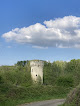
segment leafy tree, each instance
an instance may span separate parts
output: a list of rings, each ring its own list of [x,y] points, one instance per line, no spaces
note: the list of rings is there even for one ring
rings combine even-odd
[[[19,66],[23,66],[24,67],[27,63],[27,61],[18,61],[16,65]]]

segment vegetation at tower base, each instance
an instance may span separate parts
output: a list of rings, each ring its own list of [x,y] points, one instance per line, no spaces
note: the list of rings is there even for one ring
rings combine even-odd
[[[70,91],[70,90],[79,85],[80,81],[80,59],[76,60],[74,59],[69,62],[59,61],[55,61],[52,63],[44,61],[43,75],[44,81],[43,85],[39,84],[33,84],[32,82],[30,68],[30,61],[26,61],[26,62],[27,63],[23,65],[24,62],[18,62],[13,66],[0,66],[0,106],[16,106],[17,104],[21,104],[27,102],[37,101],[41,100],[57,98],[65,98]]]

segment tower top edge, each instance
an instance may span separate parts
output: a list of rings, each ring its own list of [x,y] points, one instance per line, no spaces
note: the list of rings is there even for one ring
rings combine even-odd
[[[40,60],[31,60],[30,62],[30,66],[39,66],[37,65],[41,66],[44,66],[44,61]]]

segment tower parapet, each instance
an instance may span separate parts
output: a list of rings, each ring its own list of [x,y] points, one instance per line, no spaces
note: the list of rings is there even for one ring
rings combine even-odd
[[[44,62],[39,60],[34,60],[30,62],[30,65],[31,67],[36,66],[42,66],[43,67],[44,66]]]

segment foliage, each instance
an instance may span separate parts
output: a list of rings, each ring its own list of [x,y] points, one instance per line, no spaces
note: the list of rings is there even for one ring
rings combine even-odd
[[[80,106],[80,83],[77,87],[70,91],[70,92],[65,102],[62,106]]]
[[[0,106],[15,106],[17,104],[28,102],[40,100],[55,98],[61,98],[66,97],[67,93],[69,92],[71,88],[77,86],[80,82],[80,59],[76,60],[74,59],[69,62],[59,61],[55,61],[52,63],[44,61],[44,67],[43,71],[44,75],[43,74],[44,82],[42,86],[40,83],[39,83],[35,85],[32,82],[30,71],[30,61],[19,61],[13,66],[0,66]],[[40,81],[40,78],[39,79]]]
[[[0,95],[1,99],[0,97],[0,106],[14,106],[18,104],[23,104],[21,103],[36,101],[48,99],[60,98],[64,98],[66,96],[70,89],[69,88],[67,89],[68,88],[54,86],[48,85],[47,86],[43,85],[38,85],[26,87],[20,86],[21,87],[14,86],[10,86],[9,84],[9,88],[7,85],[4,86],[5,90],[3,92],[6,94]],[[0,89],[4,87],[2,86],[0,86],[1,87]]]
[[[49,85],[47,84],[55,85],[56,83],[57,78],[61,75],[61,76],[65,74],[64,73],[65,67],[67,63],[62,61],[55,61],[57,62],[54,61],[53,63],[47,62],[45,60],[44,65],[44,84]]]
[[[60,86],[69,87],[73,87],[73,83],[74,85],[73,80],[71,77],[67,77],[63,76],[61,78],[60,76],[57,80],[57,85]]]
[[[65,70],[64,71],[66,76],[71,76],[73,78],[74,82],[74,86],[77,86],[80,82],[80,59],[76,60],[74,59],[72,60],[66,64]]]
[[[18,66],[23,66],[24,67],[27,63],[29,61],[18,61],[17,64],[14,64]]]
[[[6,69],[2,71],[0,71],[0,80],[4,80],[3,81],[5,83],[7,83],[13,85],[20,86],[24,85],[22,86],[30,86],[32,83],[30,72],[30,71],[27,70],[27,66],[23,67],[19,66],[18,65],[15,69],[15,65],[14,68],[13,66],[11,71],[11,67],[9,70],[9,67],[7,72]],[[6,66],[2,66],[3,68]],[[7,67],[8,67],[8,66],[7,65]],[[26,84],[26,82],[27,82],[27,83]],[[0,81],[0,82],[1,82],[1,81]]]

